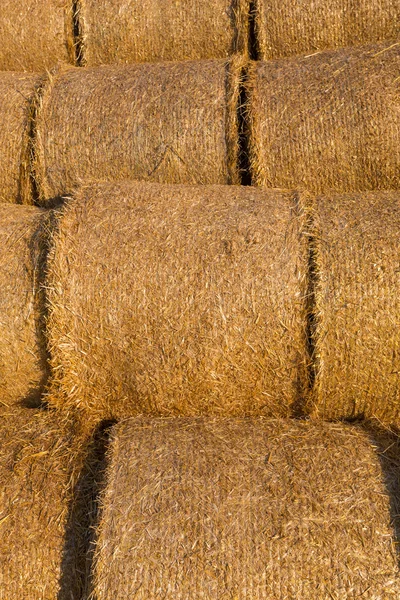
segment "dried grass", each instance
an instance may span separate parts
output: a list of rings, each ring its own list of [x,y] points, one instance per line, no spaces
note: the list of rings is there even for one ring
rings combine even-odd
[[[67,411],[81,410],[86,422],[141,414],[166,415],[288,415],[306,388],[306,288],[307,250],[304,232],[305,217],[297,208],[297,195],[293,193],[231,186],[176,186],[126,182],[118,184],[94,184],[79,191],[58,215],[58,230],[54,237],[47,282],[50,312],[48,326],[53,374],[51,402]]]
[[[316,282],[316,375],[314,415],[329,419],[375,416],[384,423],[399,422],[400,410],[399,375],[400,371],[400,336],[399,329],[400,307],[400,266],[398,249],[400,225],[400,198],[397,192],[363,193],[318,197],[313,211],[314,227],[312,235],[314,251]]]
[[[248,92],[250,99],[248,109],[250,125],[250,161],[254,184],[272,187],[307,188],[310,192],[323,193],[330,190],[342,192],[382,189],[396,189],[400,187],[399,171],[400,163],[400,44],[383,43],[372,46],[319,53],[294,59],[284,59],[268,62],[253,63],[250,72]]]
[[[399,37],[400,13],[400,0],[328,0],[317,0],[313,2],[305,3],[301,0],[256,0],[256,18],[257,38],[261,59],[266,60],[322,51],[327,49],[366,44]]]
[[[44,300],[40,286],[45,256],[46,244],[47,216],[45,212],[35,207],[26,207],[0,204],[0,270],[1,274],[0,317],[0,405],[9,406],[18,402],[38,402],[45,381],[47,372],[47,359],[43,329],[43,310]]]
[[[249,0],[211,0],[175,2],[168,0],[143,0],[139,3],[131,0],[104,0],[100,3],[96,0],[78,0],[78,12],[81,29],[81,37],[83,65],[94,66],[103,64],[145,62],[176,60],[226,58],[233,53],[244,53],[247,47]]]
[[[383,479],[380,457],[368,434],[347,425],[276,420],[190,419],[140,419],[127,420],[115,427],[109,456],[108,483],[103,499],[103,510],[97,546],[94,593],[97,600],[137,599],[206,600],[239,598],[248,600],[356,598],[389,600],[399,598],[400,589],[389,498]]]
[[[1,40],[0,53],[0,70],[21,71],[40,71],[50,68],[59,61],[69,61],[74,63],[72,11],[72,1],[60,0],[24,0],[20,2],[13,0],[1,0],[0,7],[0,36]]]
[[[0,107],[1,129],[0,152],[0,203],[32,203],[32,194],[30,185],[29,142],[29,135],[31,112],[31,106],[35,93],[40,81],[40,76],[36,74],[8,73],[3,71],[0,75]]]
[[[224,60],[120,66],[110,66],[88,69],[69,68],[52,75],[42,91],[36,126],[37,141],[35,173],[41,201],[71,192],[75,185],[89,179],[122,180],[126,178],[156,181],[162,183],[238,183],[238,142],[237,107],[243,58],[236,57],[230,61]]]

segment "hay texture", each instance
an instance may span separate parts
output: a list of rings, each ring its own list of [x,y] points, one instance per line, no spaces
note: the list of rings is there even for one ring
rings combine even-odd
[[[20,2],[13,0],[1,0],[0,7],[0,70],[7,71],[38,71],[50,68],[59,61],[74,62],[73,22],[72,15],[72,2],[64,0],[24,0]]]
[[[0,405],[11,405],[17,402],[34,402],[38,400],[46,379],[46,352],[42,321],[43,293],[40,287],[46,247],[47,215],[40,208],[6,205],[0,205],[0,264],[1,282],[0,307]]]
[[[400,591],[389,500],[378,456],[369,436],[350,426],[277,420],[192,419],[129,419],[115,428],[109,456],[108,483],[103,499],[103,510],[96,550],[95,597],[99,600],[146,599],[183,600],[239,598],[245,600],[340,598],[396,599]]]
[[[109,66],[90,69],[69,69],[51,77],[43,92],[37,125],[36,178],[42,200],[70,192],[75,185],[85,180],[102,179],[116,181],[126,178],[168,183],[238,183],[237,153],[238,149],[237,118],[236,110],[239,92],[239,82],[242,64],[239,58],[228,63],[224,60],[123,66]]]
[[[105,64],[197,59],[226,58],[236,52],[245,52],[247,43],[249,0],[204,0],[197,2],[186,0],[175,2],[168,0],[122,0],[104,0],[100,3],[95,0],[78,0],[78,14],[81,32],[82,56],[82,64],[89,66]]]
[[[305,3],[300,0],[256,0],[255,14],[258,49],[260,58],[266,60],[322,51],[323,50],[372,43],[399,37],[400,0],[329,0],[318,0],[312,3]]]
[[[30,167],[29,162],[29,138],[31,107],[34,95],[40,79],[39,75],[1,72],[0,77],[0,116],[1,124],[0,147],[0,203],[32,203],[32,197],[29,178]]]
[[[331,189],[339,192],[381,189],[397,189],[400,185],[399,171],[400,161],[400,45],[386,43],[365,47],[326,52],[297,58],[255,63],[251,67],[248,85],[249,103],[248,109],[250,132],[250,162],[254,184],[272,187],[304,187],[312,192],[323,193]]]
[[[327,419],[376,416],[384,422],[400,422],[400,398],[399,385],[400,363],[400,263],[398,250],[400,226],[400,194],[395,192],[369,193],[360,194],[333,195],[317,198],[314,210],[314,230],[312,235],[314,250],[316,288],[315,303],[316,321],[315,344],[316,370],[315,413]]]
[[[78,408],[86,413],[85,420],[117,418],[141,414],[176,415],[226,414],[233,415],[288,415],[306,387],[306,285],[307,253],[304,215],[298,211],[296,194],[230,186],[179,186],[126,182],[119,184],[95,184],[80,191],[59,214],[58,225],[49,262],[48,285],[49,316],[48,325],[53,376],[52,402],[66,410]]]
[[[63,426],[54,414],[32,409],[14,409],[10,410],[1,409],[0,418],[0,568],[0,600],[20,599],[25,600],[72,600],[79,597],[73,594],[75,583],[73,576],[67,582],[62,572],[69,573],[68,564],[75,559],[70,547],[70,555],[64,552],[66,546],[65,537],[70,498],[72,465],[71,437],[67,427]]]

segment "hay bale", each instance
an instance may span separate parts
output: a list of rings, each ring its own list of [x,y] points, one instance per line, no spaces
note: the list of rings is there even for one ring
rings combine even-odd
[[[398,247],[400,227],[400,194],[395,192],[368,193],[361,194],[331,195],[317,198],[314,210],[314,226],[312,235],[314,250],[316,289],[315,303],[316,321],[315,342],[316,376],[314,413],[328,419],[376,416],[384,422],[399,421],[400,409],[399,375],[400,371],[400,334],[399,330],[400,308],[400,268]]]
[[[322,51],[328,49],[372,43],[399,37],[400,0],[369,0],[365,2],[358,0],[317,0],[312,3],[305,3],[300,0],[257,0],[255,14],[258,46],[260,59],[266,60]]]
[[[100,3],[95,0],[78,0],[78,13],[81,32],[82,63],[91,67],[103,64],[198,59],[226,58],[233,53],[245,52],[247,44],[249,0],[216,0],[173,2],[169,0],[143,0],[139,3],[128,0],[104,0]]]
[[[29,136],[31,104],[40,79],[38,75],[2,72],[0,76],[0,117],[2,125],[0,143],[0,203],[32,203],[32,195],[30,183],[29,146]]]
[[[394,531],[391,525],[390,502],[384,482],[379,458],[369,436],[356,428],[335,424],[276,420],[228,419],[139,419],[129,419],[115,427],[110,451],[106,491],[103,495],[103,509],[97,543],[94,585],[97,600],[116,600],[134,597],[138,600],[257,598],[261,600],[335,598],[397,599],[400,593]]]
[[[303,187],[318,194],[332,189],[339,192],[382,189],[396,189],[400,187],[400,81],[399,74],[400,44],[384,44],[327,52],[299,58],[256,63],[252,66],[249,79],[250,160],[254,184],[272,187]]]
[[[43,293],[40,288],[45,258],[46,244],[47,214],[35,207],[27,207],[7,205],[0,205],[0,263],[1,283],[0,308],[0,404],[11,405],[17,402],[31,403],[39,401],[40,395],[46,380],[47,370],[47,358],[43,327],[43,308],[44,304]]]
[[[1,40],[0,53],[0,70],[19,71],[40,71],[50,68],[59,61],[74,62],[74,51],[72,3],[65,0],[26,0],[22,3],[11,0],[1,0],[0,7],[0,36]]]
[[[70,192],[75,185],[84,180],[103,179],[115,181],[127,178],[156,181],[162,183],[239,183],[237,159],[238,148],[237,107],[242,60],[208,61],[120,66],[110,66],[88,69],[72,68],[50,77],[42,98],[37,124],[36,173],[37,183],[42,200]]]
[[[66,554],[66,529],[71,493],[74,448],[68,428],[62,425],[56,415],[50,412],[28,409],[14,409],[10,410],[2,409],[0,417],[0,568],[0,597],[6,599],[17,598],[23,600],[68,600],[79,597],[73,593],[76,583],[74,576],[65,581],[69,563],[75,559],[72,549]]]
[[[307,254],[304,231],[304,216],[297,209],[297,198],[295,193],[228,186],[179,186],[127,182],[118,184],[94,184],[81,190],[60,213],[49,264],[47,287],[49,307],[48,331],[53,375],[51,402],[67,410],[80,409],[85,414],[84,421],[119,418],[141,414],[174,415],[228,414],[233,415],[288,415],[306,387],[306,288]]]

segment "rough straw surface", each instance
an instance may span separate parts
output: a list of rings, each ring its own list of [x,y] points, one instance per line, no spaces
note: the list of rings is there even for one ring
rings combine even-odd
[[[305,307],[307,255],[304,233],[304,216],[298,212],[296,195],[290,192],[268,191],[230,186],[162,186],[157,184],[124,182],[120,184],[95,184],[80,191],[61,212],[49,263],[48,292],[50,311],[48,326],[53,374],[52,402],[67,410],[78,408],[87,412],[86,419],[115,418],[140,414],[171,415],[231,414],[236,415],[288,415],[304,390],[306,375]]]
[[[0,203],[32,203],[29,181],[29,134],[31,103],[40,79],[39,75],[1,72],[0,77],[0,114],[1,124],[0,147]]]
[[[43,92],[37,125],[37,148],[36,177],[42,200],[70,192],[76,183],[90,179],[121,180],[125,178],[147,180],[163,183],[238,183],[237,160],[237,130],[236,113],[241,65],[240,58],[228,62],[223,60],[122,66],[109,66],[90,69],[70,69],[51,76]]]
[[[334,195],[317,198],[314,210],[314,239],[316,290],[316,382],[315,413],[329,419],[365,416],[376,416],[384,422],[400,421],[400,396],[399,387],[400,365],[400,261],[398,249],[400,228],[400,195],[394,192]]]
[[[97,600],[135,599],[192,600],[224,599],[258,600],[331,598],[337,600],[356,598],[388,600],[398,598],[400,591],[393,530],[390,524],[390,502],[384,483],[379,459],[369,436],[356,428],[343,425],[276,420],[171,419],[130,419],[115,427],[109,456],[108,483],[103,499],[103,510],[96,552],[95,593]]]
[[[265,60],[316,52],[327,49],[366,44],[399,37],[400,17],[400,0],[316,0],[312,3],[299,0],[256,0],[256,19],[257,39],[259,46],[260,58]]]
[[[46,375],[46,354],[42,328],[42,316],[43,300],[40,289],[40,281],[44,258],[46,225],[46,216],[41,209],[30,207],[0,205],[0,263],[1,283],[0,308],[0,405],[11,405],[17,402],[33,402],[39,399]]]
[[[60,593],[61,568],[74,559],[73,554],[66,556],[64,552],[66,523],[70,497],[72,465],[70,433],[61,424],[55,414],[29,409],[1,409],[0,416],[0,563],[0,599],[43,600],[73,600],[74,579],[68,582],[68,595]]]
[[[236,52],[246,52],[249,0],[179,0],[175,2],[168,0],[104,0],[100,3],[96,0],[78,0],[78,12],[81,34],[83,65],[96,66],[101,64],[145,62],[172,60],[224,58]]]
[[[323,193],[328,190],[349,191],[384,189],[396,189],[400,187],[400,44],[385,43],[366,47],[333,51],[292,59],[253,63],[249,79],[250,160],[254,183],[271,187],[304,187],[312,192]]]
[[[38,71],[50,68],[59,61],[74,62],[73,39],[72,1],[60,0],[24,0],[20,2],[13,0],[1,0],[0,7],[0,70],[23,71]]]

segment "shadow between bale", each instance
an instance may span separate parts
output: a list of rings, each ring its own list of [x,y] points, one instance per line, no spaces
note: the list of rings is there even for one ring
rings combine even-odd
[[[99,504],[100,496],[105,484],[105,472],[107,464],[107,453],[110,441],[110,436],[114,421],[103,421],[96,428],[87,444],[79,475],[73,487],[72,499],[69,507],[65,535],[58,600],[84,600],[89,597],[92,586],[93,563],[97,526],[99,519]],[[75,586],[71,590],[71,581],[75,581]]]

